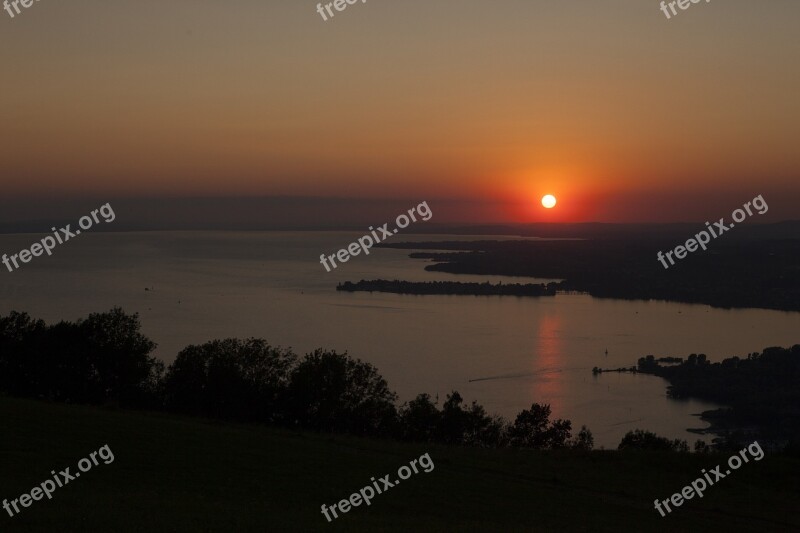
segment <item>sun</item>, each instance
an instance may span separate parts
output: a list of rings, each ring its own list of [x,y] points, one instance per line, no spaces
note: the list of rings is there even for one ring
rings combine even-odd
[[[549,209],[553,208],[556,204],[556,198],[552,195],[548,194],[543,197],[541,201],[542,205],[546,208]]]

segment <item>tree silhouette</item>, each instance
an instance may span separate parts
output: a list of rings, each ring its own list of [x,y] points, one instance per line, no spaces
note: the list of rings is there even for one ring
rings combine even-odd
[[[565,447],[571,435],[571,421],[560,419],[550,422],[551,409],[548,403],[542,405],[533,403],[530,410],[524,410],[518,414],[513,425],[508,430],[509,439],[512,446],[545,449]]]
[[[291,375],[288,391],[291,422],[301,426],[324,431],[342,431],[361,435],[365,434],[380,435],[390,433],[397,416],[395,405],[396,395],[389,390],[387,383],[372,365],[336,352],[318,349],[304,358]]]
[[[127,315],[118,307],[108,312],[91,314],[88,318],[74,323],[63,321],[47,327],[42,320],[34,321],[25,313],[12,312],[9,316],[0,318],[0,389],[16,395],[47,398],[52,400],[85,403],[113,403],[128,407],[141,406],[153,392],[152,385],[158,382],[163,365],[150,355],[156,345],[140,333],[141,325],[137,314]]]
[[[399,412],[400,437],[406,440],[429,442],[435,440],[441,417],[441,413],[433,403],[429,394],[419,394],[415,399],[408,402],[402,406]]]
[[[187,347],[180,352],[168,371],[165,380],[164,391],[168,408],[188,413],[221,418],[270,422],[280,421],[285,408],[285,396],[291,373],[297,358],[290,350],[270,346],[265,340],[252,338],[244,340],[230,338]]]

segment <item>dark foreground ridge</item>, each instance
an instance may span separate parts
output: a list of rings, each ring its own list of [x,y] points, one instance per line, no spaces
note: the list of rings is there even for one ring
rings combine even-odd
[[[443,281],[426,282],[392,281],[380,279],[368,281],[364,280],[354,283],[348,281],[337,285],[337,291],[354,292],[358,291],[381,292],[404,294],[431,295],[476,295],[480,296],[493,295],[520,296],[555,296],[557,283],[543,284],[505,284],[449,282]]]
[[[36,502],[37,507],[11,519],[1,508],[0,525],[6,531],[61,533],[169,531],[176,533],[275,531],[288,532],[379,531],[386,532],[431,531],[587,531],[605,532],[634,531],[790,531],[800,529],[800,516],[796,512],[796,480],[800,473],[798,458],[767,452],[763,461],[748,464],[710,490],[704,499],[693,498],[665,519],[653,508],[653,498],[670,494],[728,457],[728,453],[696,454],[659,452],[489,450],[430,443],[407,443],[235,423],[222,423],[172,414],[158,414],[0,397],[0,454],[3,458],[3,474],[0,478],[0,500],[27,492],[53,468],[61,469],[86,453],[88,443],[108,442],[117,457],[113,464],[66,487],[51,500]],[[398,464],[428,452],[437,468],[405,489],[403,483],[371,504],[342,515],[337,524],[329,524],[320,512],[320,504],[333,502],[369,483],[371,477],[394,471]]]

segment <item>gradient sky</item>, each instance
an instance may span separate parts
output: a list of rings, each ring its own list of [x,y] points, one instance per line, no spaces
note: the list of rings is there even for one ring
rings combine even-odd
[[[0,10],[1,87],[0,170],[3,187],[1,222],[12,216],[47,217],[42,198],[97,199],[288,196],[340,199],[321,207],[322,218],[342,215],[342,200],[407,199],[411,202],[447,200],[452,208],[437,222],[640,221],[690,221],[722,216],[761,193],[769,203],[771,221],[799,218],[800,178],[800,3],[796,0],[700,2],[667,21],[656,0],[437,0],[372,0],[354,5],[324,23],[311,0],[119,2],[41,0],[13,19]],[[548,213],[537,203],[544,193],[556,194],[560,205]]]

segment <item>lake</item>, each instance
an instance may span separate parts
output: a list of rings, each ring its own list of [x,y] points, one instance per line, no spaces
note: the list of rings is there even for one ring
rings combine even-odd
[[[597,447],[615,448],[626,431],[640,427],[671,438],[699,439],[685,429],[707,427],[694,414],[718,406],[706,402],[668,400],[665,380],[647,375],[616,374],[592,375],[592,367],[632,366],[643,355],[687,357],[690,353],[705,353],[713,362],[732,355],[744,356],[769,346],[789,346],[799,342],[800,314],[765,310],[722,310],[702,305],[601,299],[575,293],[542,298],[398,295],[383,293],[345,293],[334,290],[338,281],[383,278],[416,281],[439,280],[525,282],[550,281],[498,276],[455,275],[424,272],[425,261],[408,259],[408,250],[374,249],[369,256],[359,255],[328,274],[318,259],[346,246],[362,234],[346,232],[179,232],[85,233],[56,248],[52,257],[37,257],[12,273],[0,266],[0,313],[16,309],[46,320],[74,319],[117,306],[140,314],[144,333],[159,345],[155,355],[170,363],[183,346],[224,337],[263,337],[274,345],[291,346],[300,354],[321,347],[338,350],[374,364],[404,402],[425,391],[443,401],[447,393],[457,389],[466,400],[479,402],[490,412],[511,418],[534,402],[550,404],[556,417],[571,419],[576,430],[585,424],[592,430]],[[15,254],[43,237],[30,234],[0,235],[0,253]],[[480,240],[505,237],[397,234],[390,241]]]

